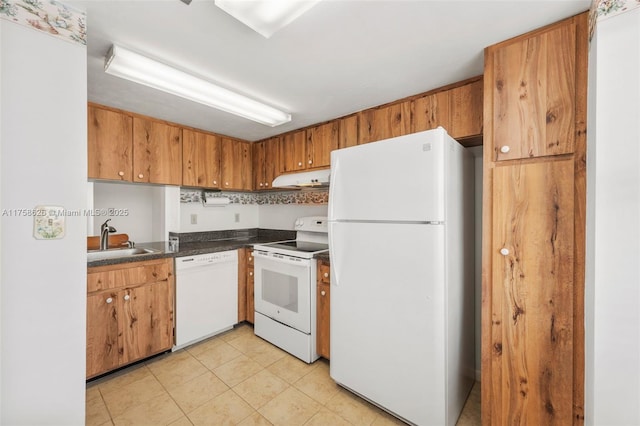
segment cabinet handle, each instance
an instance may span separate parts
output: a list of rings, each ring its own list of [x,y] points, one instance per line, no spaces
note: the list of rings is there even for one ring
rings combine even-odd
[[[323,296],[327,295],[326,294],[326,293],[323,289],[321,292],[322,297]]]
[[[262,183],[260,183],[259,186],[262,187],[265,185]]]
[[[249,276],[253,276],[253,272],[249,272]]]
[[[501,253],[504,257],[505,256],[509,255],[510,252],[509,249],[505,248],[501,248],[503,249],[500,249],[500,255]]]
[[[214,185],[217,185],[217,181],[215,179],[213,182]]]
[[[139,175],[138,173],[138,178],[140,179],[144,178],[144,176],[141,172]]]
[[[229,182],[225,182],[225,186],[229,186]]]
[[[308,164],[311,165],[312,164],[312,160],[308,160]]]
[[[129,296],[128,294],[124,296],[124,300],[126,301],[130,300],[130,294]]]
[[[123,171],[119,171],[118,174],[118,175],[122,177],[122,175],[123,177],[125,173]]]
[[[299,161],[298,166],[302,166],[302,162],[300,162]]]
[[[328,278],[329,274],[326,272],[323,274],[325,278]]]
[[[500,152],[505,154],[509,152],[510,151],[510,147],[506,145],[500,148]]]
[[[270,185],[267,183],[265,183],[265,187],[268,187]]]
[[[112,297],[108,297],[106,300],[107,305],[108,304],[111,304],[113,302],[113,298]]]
[[[249,261],[252,261],[253,259],[253,257],[251,256],[249,256]]]

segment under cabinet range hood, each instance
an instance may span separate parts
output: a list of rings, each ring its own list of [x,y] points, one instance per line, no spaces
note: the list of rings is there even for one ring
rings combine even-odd
[[[328,187],[329,183],[330,169],[324,169],[320,170],[317,170],[305,172],[285,174],[277,177],[273,182],[271,187],[278,188],[305,188]]]

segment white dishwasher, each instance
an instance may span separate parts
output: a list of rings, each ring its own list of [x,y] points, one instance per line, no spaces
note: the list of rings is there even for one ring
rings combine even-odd
[[[237,323],[238,315],[238,259],[237,250],[233,250],[186,257],[176,257],[176,343],[173,349],[174,351],[232,328]]]

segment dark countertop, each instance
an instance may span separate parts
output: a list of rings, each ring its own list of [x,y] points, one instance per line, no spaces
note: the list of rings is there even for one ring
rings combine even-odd
[[[330,262],[330,259],[329,252],[325,252],[323,253],[317,254],[313,257],[319,260],[321,260],[328,263]]]
[[[207,234],[212,238],[219,236],[228,237],[223,239],[205,240],[207,235],[195,235],[195,233],[183,234],[178,234],[180,239],[178,251],[171,251],[167,241],[140,243],[135,244],[135,248],[148,248],[158,251],[153,253],[90,261],[86,262],[88,267],[93,267],[166,258],[182,257],[238,249],[264,243],[295,239],[295,232],[289,231],[257,230],[249,232],[243,230],[236,233],[240,237],[233,238],[233,232],[227,231],[216,231],[209,233],[197,233],[201,234]]]

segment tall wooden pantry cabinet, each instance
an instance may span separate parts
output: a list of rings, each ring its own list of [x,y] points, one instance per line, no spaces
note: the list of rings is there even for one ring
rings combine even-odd
[[[588,34],[587,12],[489,47],[485,50],[484,99],[484,170],[482,340],[482,425],[553,425],[584,424],[584,295],[586,108]]]

